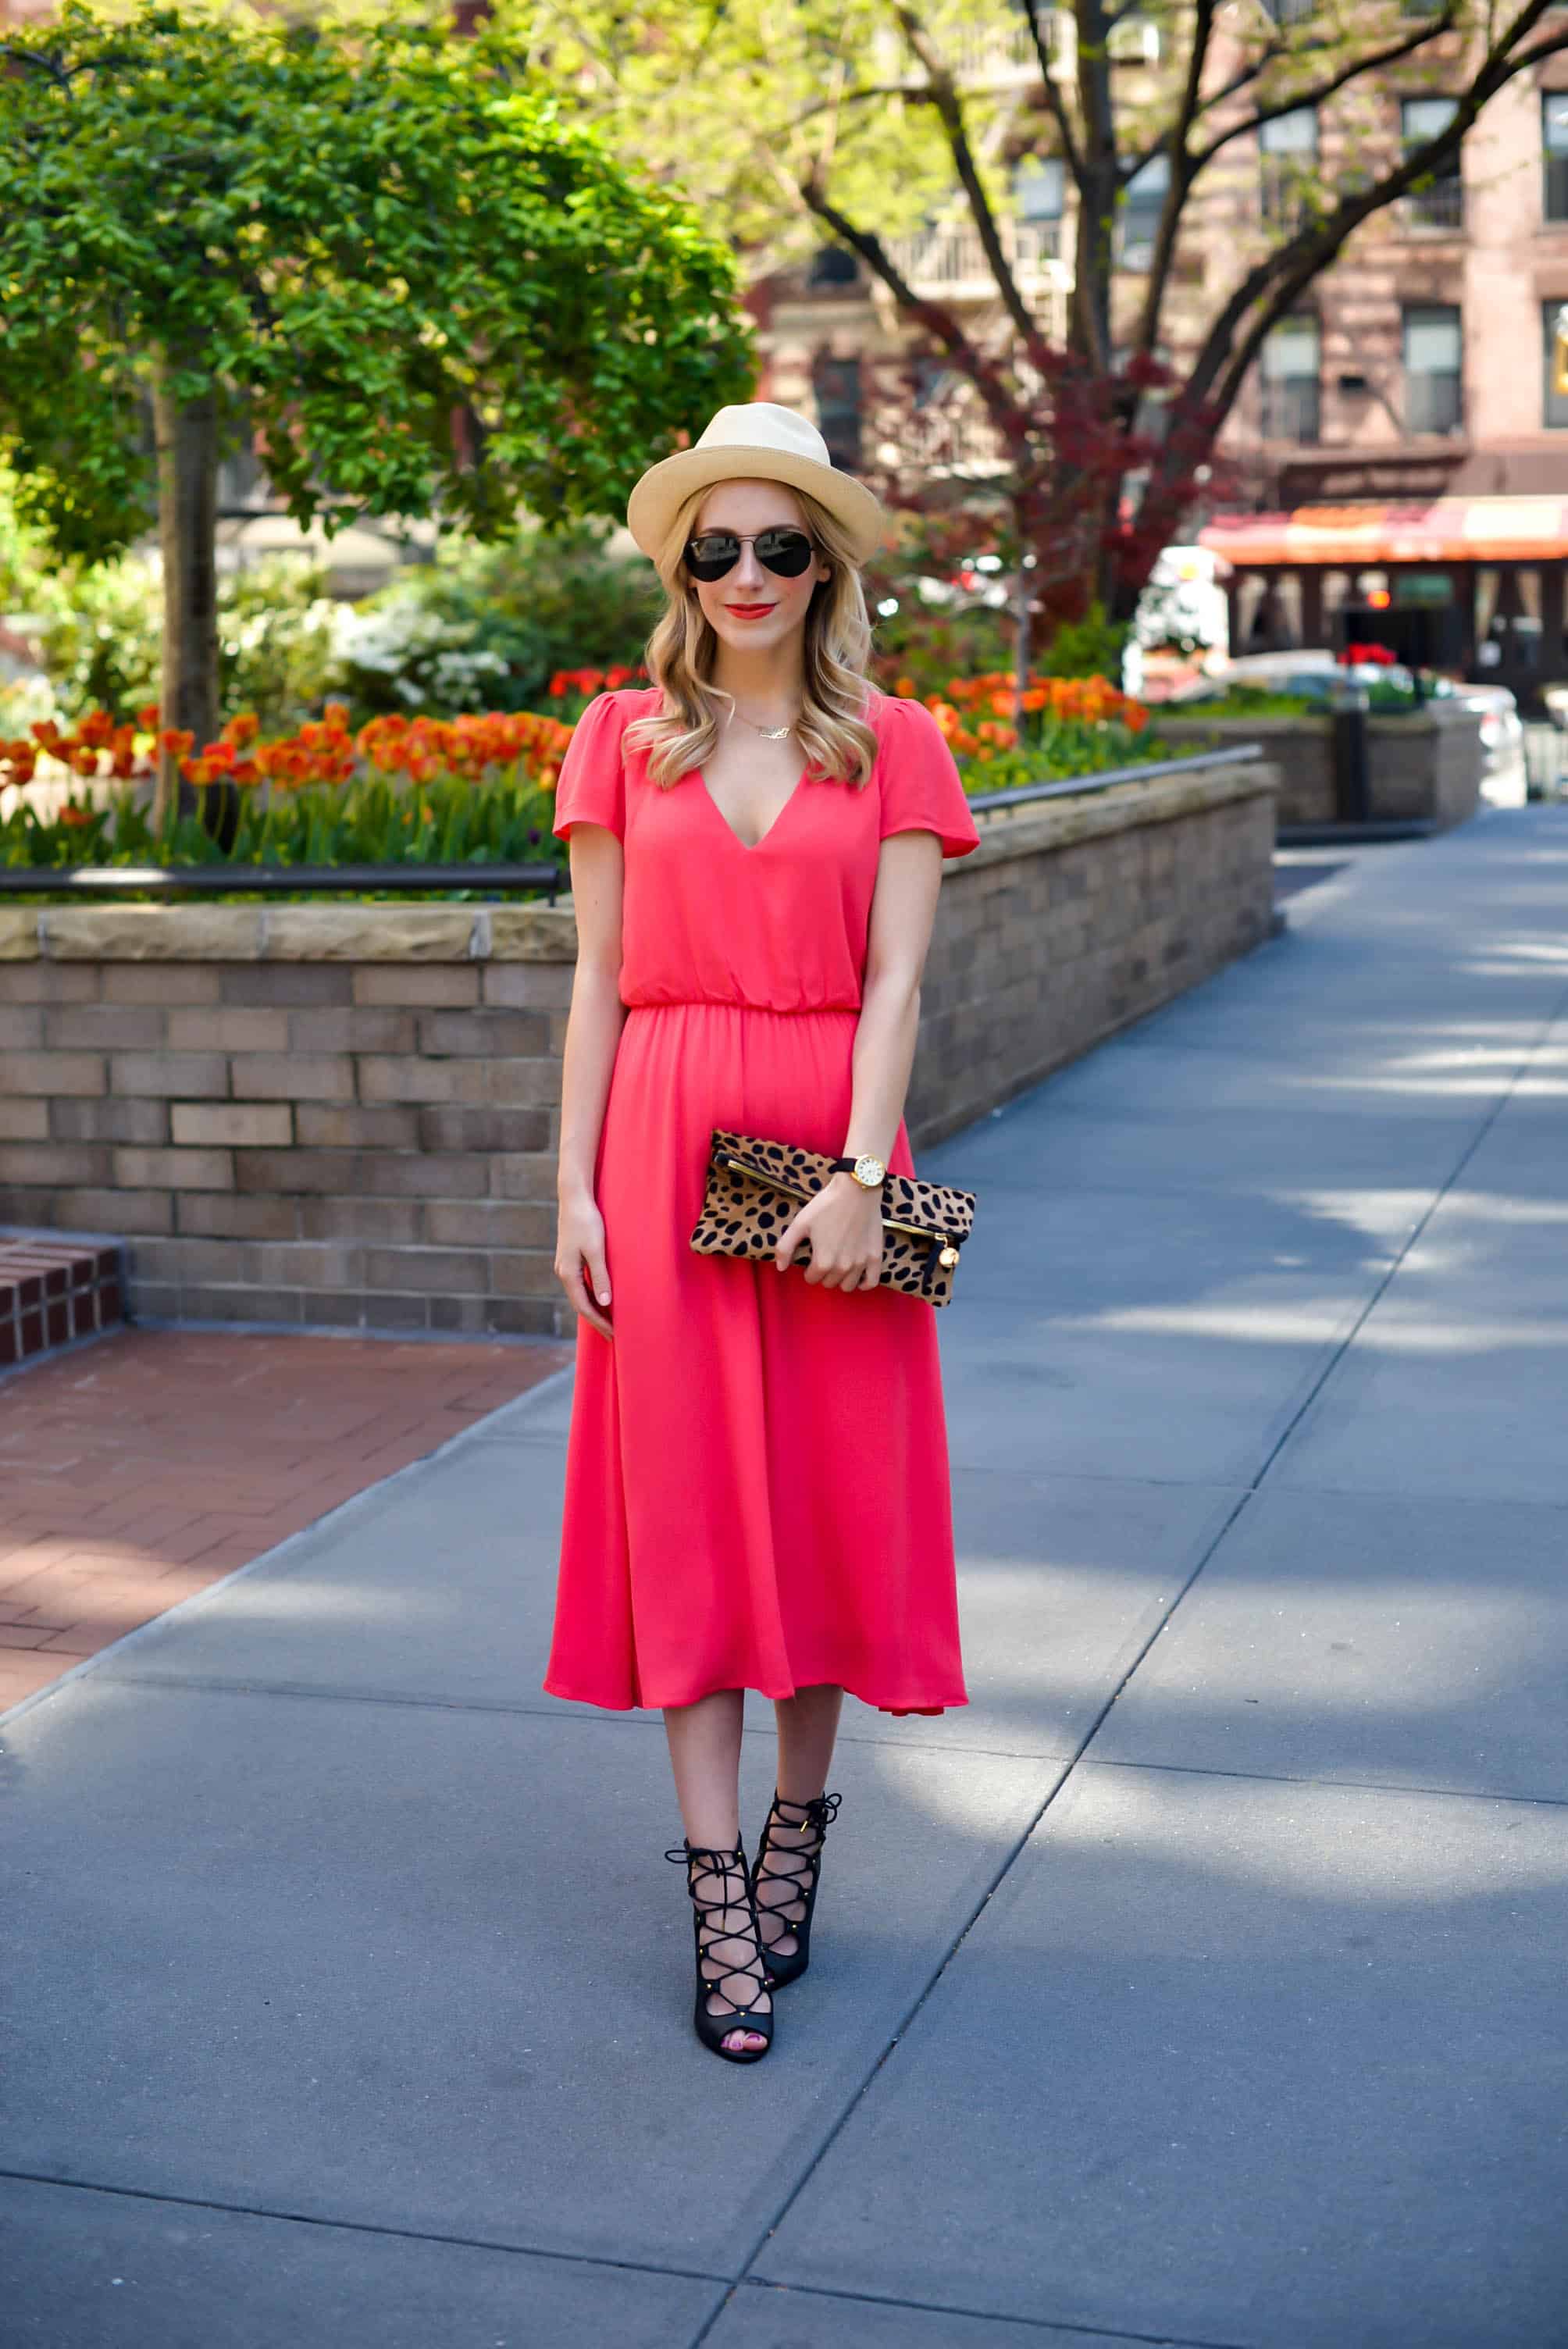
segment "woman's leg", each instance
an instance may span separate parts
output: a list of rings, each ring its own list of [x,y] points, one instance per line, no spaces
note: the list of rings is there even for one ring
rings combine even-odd
[[[842,1704],[842,1688],[825,1684],[802,1689],[791,1699],[775,1702],[779,1744],[776,1792],[792,1806],[811,1803],[824,1792],[831,1763]],[[765,1867],[756,1889],[765,1951],[781,1956],[794,1955],[799,1943],[793,1931],[771,1911],[794,1905],[801,1887],[795,1874]],[[795,1850],[814,1851],[820,1848],[820,1834],[810,1826],[789,1827],[776,1821],[770,1837],[771,1847],[781,1854]]]
[[[810,1801],[823,1794],[832,1758],[843,1699],[843,1689],[830,1684],[800,1689],[793,1698],[775,1702],[779,1744],[777,1792],[793,1805]]]
[[[739,1846],[738,1780],[744,1701],[740,1689],[717,1692],[686,1707],[665,1707],[664,1719],[686,1837],[690,1845],[728,1852]],[[710,1921],[726,1938],[711,1944],[708,1967],[755,1962],[750,1915],[743,1907],[713,1912]],[[753,2002],[757,1979],[738,1974],[717,1976],[707,2009],[713,2014]],[[693,1889],[697,1901],[710,1903],[724,1897],[726,1887],[715,1873],[697,1876]],[[725,2045],[738,2049],[765,2045],[761,2033],[739,2028],[724,2035]]]

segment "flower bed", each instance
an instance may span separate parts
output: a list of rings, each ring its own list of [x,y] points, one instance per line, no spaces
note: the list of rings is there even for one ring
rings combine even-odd
[[[903,698],[921,698],[935,718],[953,751],[967,790],[989,792],[1029,782],[1087,776],[1165,755],[1164,746],[1148,734],[1149,711],[1104,678],[1060,678],[1034,671],[1023,694],[1021,721],[1016,683],[1010,673],[994,670],[970,678],[950,678],[945,692],[917,696],[913,679],[899,678],[893,690]]]
[[[254,714],[235,714],[212,743],[160,728],[157,708],[144,708],[128,723],[98,710],[73,730],[42,720],[19,740],[0,740],[0,791],[12,786],[15,804],[0,819],[0,864],[39,872],[91,866],[440,866],[565,863],[564,848],[552,835],[552,795],[576,718],[593,697],[645,673],[624,669],[558,671],[548,688],[562,715],[485,713],[444,719],[383,715],[353,730],[346,704],[327,702],[323,717],[282,738],[263,741]],[[950,680],[946,693],[923,697],[952,749],[967,789],[978,791],[1102,772],[1165,752],[1148,732],[1148,712],[1104,679],[1031,678],[1018,719],[1012,679],[995,672]],[[183,788],[177,807],[160,823],[150,814],[157,761],[163,750],[174,755]],[[44,810],[26,795],[42,775],[66,778],[66,797]],[[896,691],[913,698],[913,682],[900,678]]]
[[[144,709],[132,727],[97,712],[70,734],[46,721],[21,741],[0,741],[0,784],[27,785],[45,758],[88,787],[46,817],[23,801],[0,822],[0,862],[12,866],[170,865],[478,864],[562,860],[550,829],[551,795],[572,728],[549,716],[493,714],[447,720],[382,716],[351,733],[345,706],[330,702],[323,718],[278,740],[261,742],[254,717],[242,712],[198,752],[190,735],[156,730],[157,710]],[[189,796],[166,822],[156,826],[149,812],[156,754],[161,747],[174,751]]]

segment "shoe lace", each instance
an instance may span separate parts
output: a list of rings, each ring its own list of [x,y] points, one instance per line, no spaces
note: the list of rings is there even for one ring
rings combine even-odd
[[[788,1931],[802,1923],[820,1862],[827,1828],[836,1817],[842,1796],[829,1793],[802,1804],[775,1795],[758,1855],[757,1882],[766,1875],[772,1881],[787,1883],[793,1888],[786,1897],[764,1904],[768,1913]],[[810,1834],[811,1842],[780,1847],[771,1840],[776,1825],[791,1833]]]
[[[712,1998],[717,1996],[738,2021],[755,2013],[769,1990],[757,1920],[752,1882],[744,1850],[696,1847],[686,1842],[666,1851],[665,1860],[686,1865],[688,1893],[697,1912],[698,1969]],[[698,1880],[705,1876],[716,1878],[722,1889],[717,1898],[698,1892]],[[719,1953],[719,1945],[750,1947],[743,1962]],[[717,1921],[738,1910],[744,1912],[748,1922],[739,1930]],[[742,2002],[730,1985],[741,1984],[750,1992]],[[730,1878],[738,1878],[738,1899],[730,1896]]]

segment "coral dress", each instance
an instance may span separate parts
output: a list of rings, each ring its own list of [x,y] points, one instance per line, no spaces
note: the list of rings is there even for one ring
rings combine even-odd
[[[756,847],[741,843],[695,769],[667,789],[648,781],[645,754],[622,750],[624,728],[660,704],[657,688],[601,694],[581,718],[559,777],[554,833],[583,821],[609,826],[624,843],[621,998],[626,1006],[597,1154],[595,1193],[605,1227],[614,1340],[580,1320],[549,1693],[610,1708],[677,1706],[736,1686],[781,1699],[808,1685],[834,1682],[882,1710],[933,1711],[966,1702],[958,1638],[948,1460],[934,1306],[885,1289],[844,1293],[807,1283],[799,1269],[696,1255],[688,1245],[705,1190],[709,1133],[715,1125],[841,1155],[851,1112],[851,1062],[881,839],[903,829],[934,831],[949,857],[970,853],[979,837],[945,740],[923,705],[872,694],[867,711],[880,750],[866,785],[806,776]],[[889,1165],[915,1172],[902,1120]]]

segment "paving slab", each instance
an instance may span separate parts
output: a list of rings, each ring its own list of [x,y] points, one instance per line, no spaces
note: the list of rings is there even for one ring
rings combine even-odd
[[[1150,2349],[1150,2339],[1043,2326],[944,2310],[934,2311],[789,2288],[749,2283],[737,2290],[706,2340],[705,2349]]]
[[[1334,1361],[1361,1306],[1345,1299],[1334,1318],[1280,1305],[1243,1328],[1234,1313],[1208,1323],[1195,1311],[1183,1328],[1170,1308],[1130,1328],[1088,1316],[1070,1328],[1026,1302],[954,1336],[943,1353],[948,1370],[947,1429],[950,1457],[956,1467],[1002,1473],[1023,1466],[1027,1471],[1235,1486],[1255,1480]]]
[[[1568,2052],[1561,2032],[1563,1939],[1568,1932],[1568,1808],[1080,1764],[756,2263],[765,2280],[1119,2333],[1278,2349],[1541,2349],[1568,2338]]]
[[[1549,1092],[1537,1067],[1538,1093],[1511,1102],[1484,1135],[1400,1266],[1277,1464],[1279,1481],[1296,1486],[1568,1502],[1568,1095]]]
[[[1316,1186],[1366,1193],[1377,1188],[1435,1187],[1449,1179],[1491,1104],[1486,1100],[1470,1102],[1464,1113],[1415,1110],[1391,1119],[1376,1110],[1326,1120],[1313,1104],[1302,1099],[1266,1111],[1192,1105],[1186,1112],[1144,1117],[1130,1094],[1125,1113],[1053,1107],[1050,1117],[1031,1116],[1024,1131],[1004,1137],[1004,1121],[976,1128],[978,1147],[944,1160],[940,1173],[923,1163],[921,1171],[938,1180],[956,1181],[975,1193],[984,1212],[988,1184],[1027,1181],[1043,1199],[1088,1189],[1167,1196],[1181,1190],[1232,1199],[1295,1191],[1308,1168]]]
[[[541,1691],[551,1629],[562,1508],[562,1457],[560,1444],[461,1443],[412,1475],[394,1479],[256,1562],[243,1574],[152,1625],[103,1660],[105,1671],[343,1692],[346,1693],[531,1709],[559,1718],[565,1709]]]
[[[1093,1759],[1568,1800],[1568,1506],[1283,1490],[1273,1480],[1241,1510],[1094,1740]]]
[[[686,2349],[724,2294],[722,2283],[611,2265],[541,2258],[506,2250],[278,2219],[192,2204],[0,2177],[0,2336],[9,2349],[282,2349],[280,2344],[329,2343],[336,2349]]]
[[[552,1626],[562,1491],[561,1448],[532,1441],[466,1444],[323,1523],[217,1591],[185,1607],[103,1659],[106,1677],[482,1705],[549,1717],[600,1718],[593,1707],[564,1704],[542,1691]],[[847,1735],[903,1746],[914,1736],[944,1746],[1070,1757],[1220,1532],[1241,1495],[1223,1488],[959,1471],[953,1477],[969,1705],[915,1725],[851,1702],[844,1723]],[[645,1711],[626,1720],[662,1743],[660,1716]],[[752,1722],[761,1736],[772,1718],[765,1702],[752,1699]]]
[[[682,1878],[661,1856],[680,1834],[666,1764],[641,1729],[456,1709],[121,1684],[91,1673],[65,1685],[11,1724],[0,1974],[11,1985],[4,2170],[322,2221],[719,2274],[735,2274],[1062,1775],[1057,1762],[846,1745],[835,1775],[845,1795],[820,1910],[820,1950],[766,2064],[745,2069],[713,2061],[691,2035],[692,1934]],[[772,1754],[758,1743],[747,1755],[745,1815],[753,1837],[772,1787]]]

